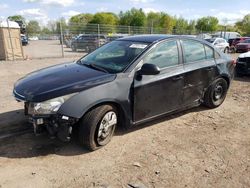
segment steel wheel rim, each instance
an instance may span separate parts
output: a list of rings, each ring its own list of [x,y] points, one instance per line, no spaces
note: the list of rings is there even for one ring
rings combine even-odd
[[[223,89],[223,85],[222,87],[221,83],[219,83],[215,86],[214,93],[214,99],[215,101],[220,100],[223,96],[224,90]]]
[[[114,128],[117,123],[117,116],[115,112],[113,111],[108,111],[103,117],[99,124],[99,128],[97,132],[97,141],[99,145],[105,145],[106,143],[112,135]]]

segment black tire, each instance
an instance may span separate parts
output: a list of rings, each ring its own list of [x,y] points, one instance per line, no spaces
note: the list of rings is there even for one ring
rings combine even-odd
[[[234,47],[231,48],[231,53],[236,53],[236,48]]]
[[[82,119],[81,119],[79,127],[79,141],[81,145],[82,145],[91,151],[97,150],[98,149],[108,144],[110,141],[113,135],[118,119],[118,112],[116,108],[110,105],[102,105],[86,113]],[[102,122],[104,121],[104,117],[109,113],[113,113],[114,112],[115,113],[117,121],[116,122],[112,127],[108,128],[108,135],[104,138],[101,140],[102,137],[99,136],[100,127]],[[104,128],[101,130],[104,131]]]
[[[212,83],[206,91],[204,97],[204,105],[210,108],[215,108],[221,105],[223,102],[225,100],[228,88],[228,85],[226,80],[222,78],[218,78]]]
[[[227,46],[224,50],[224,53],[228,54],[229,52],[229,48]]]

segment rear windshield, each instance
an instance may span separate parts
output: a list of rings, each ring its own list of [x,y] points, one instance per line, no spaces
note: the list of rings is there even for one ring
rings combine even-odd
[[[245,43],[250,43],[250,39],[248,39],[243,42]]]

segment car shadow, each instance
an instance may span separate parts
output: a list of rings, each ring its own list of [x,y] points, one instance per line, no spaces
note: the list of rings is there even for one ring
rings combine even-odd
[[[77,134],[75,132],[71,141],[66,143],[62,142],[55,138],[50,138],[46,132],[42,134],[37,136],[30,132],[25,134],[3,139],[0,139],[1,144],[0,145],[0,157],[7,158],[29,158],[42,156],[46,156],[52,154],[64,156],[70,156],[81,155],[89,153],[89,151],[85,149],[78,144],[77,138]],[[177,113],[173,115],[166,116],[152,121],[148,123],[144,123],[136,126],[129,129],[125,129],[118,127],[115,133],[115,137],[123,136],[132,132],[140,130],[164,121],[168,121],[168,120],[177,118],[189,113],[203,111],[208,109],[200,105],[200,107],[193,108],[188,110]],[[10,112],[10,114],[14,113],[15,112]],[[1,119],[2,114],[0,114]],[[18,124],[21,126],[23,124]]]
[[[5,112],[0,114],[0,137],[4,134],[13,132],[14,131],[20,131],[24,129],[27,129],[27,117],[26,119],[24,115],[24,111],[23,109],[19,109],[17,110],[12,111],[8,112]]]
[[[167,115],[157,118],[154,120],[144,123],[137,125],[134,126],[128,129],[126,129],[119,127],[117,130],[115,135],[117,136],[121,136],[135,131],[139,131],[140,130],[154,125],[157,124],[173,119],[175,119],[187,114],[195,112],[199,112],[209,110],[207,107],[201,105],[201,106],[196,107],[179,112],[178,112],[171,114]]]

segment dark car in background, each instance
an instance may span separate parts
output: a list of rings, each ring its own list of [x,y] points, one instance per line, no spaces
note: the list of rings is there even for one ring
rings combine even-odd
[[[231,51],[235,53],[236,51],[236,45],[239,43],[241,43],[248,39],[250,39],[250,37],[237,37],[239,38],[229,39],[229,42]]]
[[[105,35],[91,34],[84,34],[80,35],[71,41],[71,47],[72,51],[83,50],[89,53],[90,52],[94,51],[97,48],[101,46],[106,43],[107,43],[107,39]]]
[[[21,34],[21,40],[22,46],[24,46],[28,45],[28,37],[25,35]]]
[[[248,52],[240,54],[236,62],[236,64],[235,71],[237,76],[250,75],[250,52]]]
[[[245,52],[246,52],[250,51],[250,39],[247,39],[242,42],[237,44],[236,47],[236,52],[240,53]]]
[[[241,43],[248,39],[250,39],[250,37],[242,37],[238,38],[235,38],[232,43],[233,46],[235,46],[239,43]]]
[[[31,73],[17,81],[14,87],[13,93],[17,101],[23,101],[25,105],[25,112],[29,117],[33,125],[35,133],[41,127],[46,127],[49,133],[57,136],[62,140],[69,140],[73,129],[78,133],[80,144],[94,151],[110,142],[116,126],[128,127],[147,122],[162,116],[204,104],[210,108],[215,108],[222,104],[226,96],[234,71],[234,62],[231,57],[217,49],[207,42],[190,37],[165,35],[143,35],[141,36],[125,37],[106,44],[75,62],[57,65]]]

